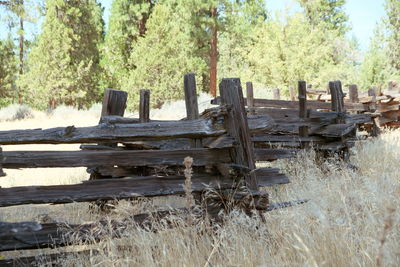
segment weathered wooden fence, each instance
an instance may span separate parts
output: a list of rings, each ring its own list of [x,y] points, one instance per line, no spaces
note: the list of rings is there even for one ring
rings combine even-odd
[[[381,127],[396,128],[400,128],[400,92],[392,90],[387,91],[383,91],[374,86],[369,90],[367,92],[359,93],[357,85],[353,84],[349,86],[348,96],[346,99],[345,103],[351,105],[356,105],[357,109],[351,110],[356,113],[370,113],[374,120],[375,125]],[[315,96],[320,103],[328,103],[330,100],[330,92],[326,92],[322,90],[308,90],[308,94]],[[368,129],[368,126],[364,127]]]
[[[332,98],[330,103],[307,99],[306,83],[303,81],[299,81],[298,86],[298,101],[294,100],[294,89],[290,88],[291,100],[269,99],[254,99],[253,94],[253,87],[251,82],[246,83],[247,91],[247,99],[246,99],[248,114],[269,115],[274,121],[274,128],[253,135],[251,140],[255,143],[255,148],[274,148],[278,147],[297,148],[303,148],[311,146],[320,151],[329,152],[346,152],[352,145],[356,139],[356,131],[359,125],[373,124],[371,114],[354,114],[349,112],[360,110],[363,108],[363,104],[357,103],[345,103],[341,82],[337,81],[329,83]],[[213,104],[221,104],[220,98],[217,98],[212,101]],[[275,98],[278,98],[280,94],[274,92]]]
[[[87,167],[91,179],[80,184],[45,186],[23,186],[7,188],[0,188],[0,207],[29,204],[54,204],[149,197],[184,194],[183,159],[189,156],[193,158],[192,192],[199,202],[203,201],[203,193],[211,188],[221,191],[231,192],[233,201],[248,210],[253,209],[266,211],[273,208],[266,193],[259,191],[259,187],[289,183],[288,177],[275,168],[256,168],[256,161],[269,161],[293,156],[293,150],[274,148],[255,148],[253,137],[275,127],[275,123],[269,115],[246,116],[242,90],[239,79],[223,79],[220,84],[221,106],[207,110],[199,115],[194,74],[187,74],[184,80],[187,118],[177,121],[153,121],[149,119],[149,103],[150,91],[140,90],[140,114],[138,119],[122,117],[126,106],[127,94],[119,90],[106,89],[100,121],[98,125],[90,127],[76,127],[72,126],[43,129],[0,131],[0,145],[45,144],[82,144],[79,151],[4,151],[0,151],[0,175],[5,177],[6,169],[62,167]],[[22,224],[16,224],[0,223],[0,251],[38,248],[69,245],[70,241],[63,235],[68,231],[72,230],[82,235],[80,239],[85,241],[85,234],[97,225],[70,225],[64,229],[55,224],[39,224],[32,222],[23,224],[27,227],[19,228]],[[132,217],[139,225],[148,223],[149,214],[145,214]],[[123,222],[112,222],[116,229],[122,229]],[[164,216],[169,212],[157,212],[157,216]]]

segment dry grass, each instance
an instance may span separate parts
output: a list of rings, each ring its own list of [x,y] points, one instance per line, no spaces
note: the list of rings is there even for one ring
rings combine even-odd
[[[309,203],[299,206],[275,211],[264,214],[265,222],[256,216],[250,217],[236,211],[227,216],[223,225],[211,229],[209,225],[202,221],[188,225],[186,220],[176,218],[177,227],[169,229],[159,221],[157,226],[159,233],[152,233],[136,228],[133,224],[124,238],[118,240],[109,238],[90,246],[99,250],[99,254],[88,257],[83,256],[66,260],[62,264],[66,266],[274,266],[399,266],[400,262],[400,175],[398,164],[400,157],[400,131],[390,131],[373,140],[357,143],[350,161],[359,168],[354,170],[335,160],[316,163],[313,151],[304,152],[294,159],[278,161],[272,164],[281,168],[290,176],[292,183],[288,185],[266,188],[273,201],[284,201],[297,199],[312,199]],[[60,221],[79,222],[98,220],[99,215],[89,213],[87,204],[70,204],[54,206],[44,205],[14,207],[0,209],[0,221],[15,221],[36,219],[38,214],[45,213]],[[0,179],[0,186],[6,186],[24,184],[74,183],[86,178],[84,169],[73,172],[70,168],[52,172],[48,170],[7,172],[12,175]],[[184,201],[178,198],[160,198],[153,201],[138,201],[132,204],[122,200],[118,206],[115,214],[111,214],[110,218],[120,218],[165,205],[175,206],[184,205]],[[1,123],[1,129],[21,128],[42,127],[37,119],[23,121]],[[76,124],[84,116],[80,114],[70,120],[52,117],[46,118],[46,122],[62,125]],[[88,124],[96,124],[99,117],[93,116]]]

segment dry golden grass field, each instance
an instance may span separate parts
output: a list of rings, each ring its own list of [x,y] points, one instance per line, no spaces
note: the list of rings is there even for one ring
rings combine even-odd
[[[281,168],[291,178],[292,184],[266,188],[273,202],[301,199],[311,199],[306,204],[265,213],[263,221],[257,216],[249,217],[236,211],[226,216],[224,224],[211,230],[207,222],[197,221],[191,225],[177,218],[175,227],[170,229],[159,222],[155,227],[160,228],[156,234],[131,226],[122,239],[106,239],[93,245],[76,247],[97,249],[99,253],[88,256],[71,257],[62,262],[62,266],[400,266],[400,131],[386,131],[377,138],[359,142],[352,151],[351,163],[359,168],[353,169],[335,159],[324,161],[316,160],[313,151],[304,151],[294,159],[277,161],[272,164]],[[183,199],[169,197],[131,202],[121,201],[113,212],[107,215],[90,212],[88,204],[47,205],[21,206],[0,209],[0,221],[40,220],[43,213],[60,222],[83,223],[106,218],[115,219],[149,210],[159,206],[182,206]],[[84,112],[64,107],[57,110],[51,115],[34,111],[33,118],[16,121],[0,121],[0,130],[74,125],[79,126],[97,124],[100,111],[99,106]],[[75,183],[88,178],[84,168],[70,169],[54,169],[6,170],[8,176],[0,178],[0,186],[60,184]],[[168,117],[177,118],[181,115],[175,110],[185,110],[172,106],[168,109],[152,113],[152,118]],[[57,146],[3,147],[4,150],[31,149],[77,149],[74,145]],[[4,252],[0,256],[33,255],[41,251]]]

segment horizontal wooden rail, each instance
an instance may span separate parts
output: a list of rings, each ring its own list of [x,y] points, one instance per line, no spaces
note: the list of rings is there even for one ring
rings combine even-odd
[[[79,184],[67,185],[37,186],[26,186],[7,188],[0,188],[0,207],[30,204],[43,204],[47,203],[58,204],[77,202],[84,202],[100,200],[127,199],[132,199],[140,197],[149,197],[184,194],[183,186],[185,178],[182,176],[165,176],[163,177],[149,176],[147,177],[136,177],[116,179],[110,179],[90,180]],[[192,188],[193,192],[200,192],[210,187],[222,189],[234,187],[235,181],[230,177],[226,177],[208,174],[194,174],[192,178]],[[264,172],[259,173],[260,186],[269,186],[278,183],[280,184],[290,182],[284,174],[280,174],[278,169],[271,169],[268,173]]]
[[[279,108],[298,108],[299,106],[299,101],[281,100],[258,99],[254,99],[254,107],[269,107],[274,108],[272,107]],[[318,101],[308,100],[307,103],[307,108],[310,109],[325,109],[329,110],[332,108],[331,103]],[[345,106],[346,109],[355,111],[356,110],[362,111],[366,109],[365,108],[363,104],[359,103],[346,103]],[[219,105],[221,102],[219,96],[211,101],[212,104]],[[244,99],[245,103],[248,100]]]
[[[198,149],[176,150],[108,150],[92,151],[88,150],[78,151],[10,151],[3,152],[3,168],[27,168],[50,167],[81,167],[118,165],[119,166],[143,166],[166,165],[181,166],[184,158],[190,155],[194,160],[194,166],[198,166],[211,165],[217,163],[225,163],[232,162],[229,153],[229,148],[222,148],[220,149]]]
[[[75,128],[74,126],[53,128],[47,129],[20,130],[0,131],[0,145],[23,144],[50,144],[73,143],[89,143],[112,142],[118,142],[144,140],[154,140],[183,137],[190,138],[197,138],[222,135],[226,132],[222,124],[217,123],[213,123],[209,120],[201,119],[189,121],[177,121],[157,122],[130,124],[101,124],[96,126]]]

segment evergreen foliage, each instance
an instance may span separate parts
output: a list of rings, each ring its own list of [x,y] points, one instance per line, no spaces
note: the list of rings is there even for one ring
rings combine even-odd
[[[388,53],[390,66],[392,67],[395,75],[400,79],[400,1],[396,0],[386,0],[387,23],[386,21],[388,32]]]
[[[144,37],[147,30],[146,22],[149,18],[155,3],[155,0],[114,0],[112,4],[111,12],[107,34],[105,38],[105,43],[102,49],[102,65],[104,69],[103,85],[104,87],[121,88],[123,78],[127,76],[130,70],[136,68],[135,63],[131,64],[128,62],[131,55],[132,48],[139,37]]]
[[[298,0],[301,6],[304,8],[306,16],[311,25],[316,26],[323,26],[328,29],[337,31],[339,34],[343,35],[349,30],[347,23],[348,17],[344,11],[344,5],[346,0]]]
[[[174,100],[183,97],[183,82],[182,78],[185,73],[192,72],[201,73],[206,66],[199,56],[194,55],[195,45],[191,40],[190,32],[191,28],[189,22],[188,13],[185,5],[180,0],[159,2],[154,8],[146,25],[147,31],[144,37],[139,36],[137,41],[133,45],[130,57],[127,63],[136,66],[130,70],[128,76],[123,80],[122,89],[128,91],[130,95],[128,108],[132,109],[136,107],[138,103],[137,98],[139,89],[151,89],[151,102],[153,106],[159,106],[166,101]]]
[[[99,46],[103,39],[103,31],[102,10],[96,0],[88,0],[84,1],[76,0],[65,1],[61,0],[47,0],[46,5],[46,15],[42,31],[35,46],[30,53],[28,65],[29,71],[21,77],[20,86],[25,89],[26,102],[36,107],[43,108],[49,107],[53,109],[56,105],[63,104],[81,107],[88,106],[95,101],[99,101],[100,91],[98,87],[98,81],[100,72],[99,63]],[[36,97],[27,97],[32,95]]]
[[[16,97],[16,78],[18,71],[16,56],[14,51],[15,47],[12,40],[8,39],[4,41],[0,40],[0,107],[10,104]]]

